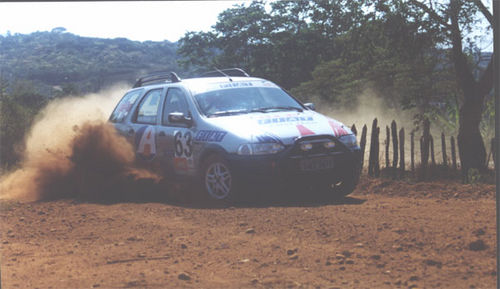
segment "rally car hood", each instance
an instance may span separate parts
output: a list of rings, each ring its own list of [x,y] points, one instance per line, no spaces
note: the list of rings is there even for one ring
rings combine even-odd
[[[207,122],[221,130],[251,142],[266,142],[278,140],[285,145],[293,144],[298,137],[317,135],[329,135],[337,137],[348,134],[352,134],[351,130],[340,122],[313,111],[307,110],[301,112],[291,111],[268,113],[254,113],[239,115],[208,118]]]

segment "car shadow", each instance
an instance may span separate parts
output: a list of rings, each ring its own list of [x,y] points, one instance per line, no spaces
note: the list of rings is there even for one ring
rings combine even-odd
[[[309,198],[294,198],[286,199],[264,198],[257,200],[240,200],[236,202],[227,203],[219,202],[204,202],[200,201],[184,202],[174,202],[170,204],[174,205],[189,208],[201,209],[244,208],[258,208],[281,207],[318,207],[330,205],[358,205],[363,204],[367,200],[348,196],[347,197],[335,198],[336,199],[316,198],[311,197]]]
[[[285,191],[276,191],[268,190],[248,192],[246,196],[235,201],[229,202],[211,200],[194,192],[196,191],[192,184],[183,182],[176,182],[169,180],[159,180],[144,178],[139,179],[127,178],[117,180],[97,186],[83,188],[79,188],[79,192],[74,194],[73,200],[78,203],[94,203],[105,204],[128,203],[162,203],[180,207],[203,209],[228,208],[253,208],[276,207],[316,207],[328,205],[358,205],[362,204],[367,200],[353,197],[342,197],[338,198],[330,197],[326,197],[312,191],[296,191],[292,193]]]

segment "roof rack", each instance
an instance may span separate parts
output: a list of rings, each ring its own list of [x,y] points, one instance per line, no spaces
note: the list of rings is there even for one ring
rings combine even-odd
[[[141,87],[145,85],[147,83],[151,84],[155,83],[168,82],[174,83],[176,82],[180,82],[181,80],[175,72],[157,72],[152,74],[151,74],[138,78],[136,82],[133,87],[134,88]]]
[[[222,76],[231,77],[229,76],[238,77],[238,76],[245,77],[249,77],[249,75],[242,69],[238,68],[234,68],[222,69],[220,70],[216,68],[216,70],[207,72],[201,74],[201,77],[218,77]]]

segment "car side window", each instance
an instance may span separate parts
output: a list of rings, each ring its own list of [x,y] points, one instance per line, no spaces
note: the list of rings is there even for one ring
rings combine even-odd
[[[134,104],[138,97],[142,94],[143,90],[141,89],[142,90],[138,90],[132,91],[124,95],[122,99],[120,101],[111,115],[110,119],[110,122],[117,123],[122,122],[129,113]]]
[[[168,119],[168,115],[173,112],[182,112],[187,117],[189,113],[188,105],[185,96],[184,92],[179,88],[169,88],[167,94],[166,100],[164,104],[162,122],[163,125],[171,125]],[[176,127],[181,124],[175,123]]]
[[[138,108],[136,122],[144,124],[156,124],[159,106],[161,97],[162,89],[155,89],[148,92],[142,100]]]

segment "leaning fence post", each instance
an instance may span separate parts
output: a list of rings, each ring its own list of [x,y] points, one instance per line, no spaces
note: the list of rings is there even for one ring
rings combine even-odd
[[[377,127],[376,131],[375,146],[375,167],[374,169],[375,177],[379,177],[380,173],[379,156],[379,141],[380,127]]]
[[[393,163],[392,167],[393,167],[394,178],[398,177],[397,176],[398,153],[398,144],[397,125],[394,119],[391,124],[391,128],[393,145]]]
[[[386,126],[386,135],[385,152],[385,156],[386,168],[389,168],[390,165],[388,164],[390,163],[389,159],[389,155],[390,137],[390,131],[388,126]]]
[[[361,140],[360,140],[361,158],[361,162],[362,168],[364,165],[364,159],[366,143],[367,129],[366,123],[362,129]]]
[[[404,128],[401,128],[399,132],[399,142],[400,160],[400,176],[403,176],[405,171],[405,154],[404,147],[405,141]]]
[[[375,118],[372,123],[371,137],[370,146],[369,162],[368,167],[368,172],[369,176],[374,176],[374,170],[375,160],[374,162],[375,156],[375,139],[377,132],[377,118]]]
[[[455,141],[454,136],[451,136],[450,139],[451,148],[452,166],[455,171],[457,168],[456,154],[455,145]]]
[[[411,169],[412,173],[415,169],[414,160],[414,130],[412,130],[410,134],[410,153]]]
[[[427,178],[427,171],[429,155],[430,133],[430,122],[428,119],[424,119],[423,124],[423,134],[421,138],[421,145],[420,143],[421,151],[421,160],[422,174],[422,178],[425,179]]]
[[[351,128],[351,132],[352,131],[354,135],[357,135],[357,130],[355,124],[353,124]]]
[[[446,168],[447,166],[447,160],[446,145],[444,132],[442,132],[441,137],[442,150],[443,164]]]
[[[497,147],[496,143],[495,138],[492,138],[491,143],[491,149],[494,165],[495,170],[497,170],[497,162],[496,158],[497,154]]]
[[[430,135],[430,146],[431,158],[432,166],[435,166],[436,165],[434,151],[434,144],[432,135]]]

